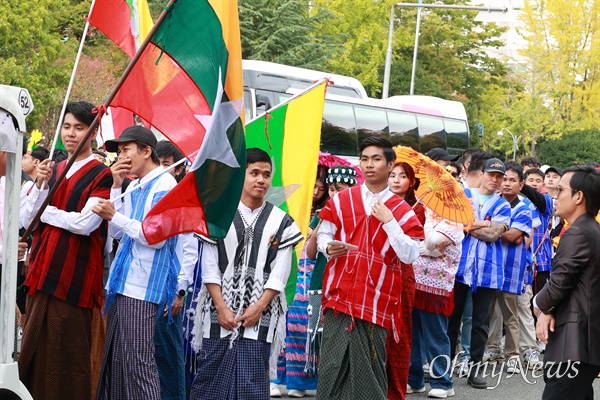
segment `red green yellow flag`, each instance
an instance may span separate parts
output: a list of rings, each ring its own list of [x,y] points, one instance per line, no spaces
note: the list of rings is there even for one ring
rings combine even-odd
[[[314,187],[318,165],[322,119],[327,82],[324,81],[311,89],[270,110],[264,115],[250,122],[246,127],[246,143],[248,148],[257,147],[267,152],[273,160],[272,186],[265,199],[290,214],[298,225],[304,237],[307,236]],[[302,241],[296,248],[292,269],[286,288],[286,296],[288,303],[292,302],[296,286],[297,268],[297,254],[304,244]]]
[[[126,108],[147,121],[171,140],[188,158],[196,160],[190,173],[150,211],[143,222],[144,235],[151,245],[176,234],[193,231],[215,238],[223,238],[230,227],[240,199],[245,172],[245,146],[241,104],[243,95],[240,34],[236,1],[180,0],[169,4],[166,17],[159,26],[110,105]]]
[[[143,41],[151,30],[153,23],[147,2],[146,0],[95,0],[94,6],[89,16],[89,22],[118,45],[129,57],[133,57]]]

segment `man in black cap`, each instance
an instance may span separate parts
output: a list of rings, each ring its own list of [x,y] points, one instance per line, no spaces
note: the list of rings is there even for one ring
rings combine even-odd
[[[150,210],[176,183],[175,179],[162,168],[156,150],[157,139],[149,129],[139,126],[134,126],[125,129],[119,138],[105,142],[107,151],[118,153],[118,159],[111,168],[114,182],[111,192],[111,200],[122,193],[122,183],[127,173],[138,177],[126,189],[127,196],[114,202],[102,200],[93,209],[94,213],[109,221],[109,232],[112,237],[120,240],[118,250],[112,265],[106,289],[107,331],[103,360],[97,392],[97,399],[114,398],[142,398],[150,400],[160,400],[161,389],[155,351],[156,317],[166,309],[170,321],[172,317],[171,306],[175,300],[177,279],[183,257],[182,243],[176,235],[163,242],[150,246],[143,233],[141,222]]]
[[[459,157],[458,155],[452,155],[448,153],[445,149],[439,148],[433,148],[425,154],[428,157],[435,161],[439,164],[444,168],[451,164],[449,162],[457,161]]]
[[[484,162],[480,172],[480,184],[478,188],[465,188],[465,192],[473,204],[476,221],[469,227],[462,244],[462,253],[455,281],[454,310],[449,320],[448,333],[451,343],[451,358],[454,359],[460,324],[464,307],[468,293],[472,292],[473,303],[468,384],[475,388],[484,389],[488,387],[484,377],[483,357],[488,336],[489,320],[496,293],[502,286],[504,274],[504,268],[501,235],[506,231],[510,221],[511,211],[510,204],[497,193],[506,172],[505,166],[499,159],[491,158]]]

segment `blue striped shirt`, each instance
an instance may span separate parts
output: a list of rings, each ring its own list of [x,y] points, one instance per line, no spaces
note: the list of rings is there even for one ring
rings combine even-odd
[[[504,281],[501,290],[510,293],[521,294],[527,260],[527,251],[524,239],[521,244],[502,242],[504,262]],[[518,198],[511,204],[511,211],[510,228],[514,228],[524,233],[525,237],[529,237],[532,229],[532,219],[530,207]]]
[[[532,285],[533,279],[533,257],[534,247],[532,243],[527,250],[526,257],[526,263],[523,286],[520,294],[525,293],[525,285]],[[519,197],[530,209],[532,217],[532,229],[537,230],[541,225],[541,221],[539,211],[535,205],[526,197],[520,195]]]
[[[494,242],[486,242],[467,234],[463,242],[461,259],[455,281],[471,286],[474,291],[478,287],[498,289],[502,286],[503,278],[503,256],[501,238]],[[507,201],[495,193],[484,204],[480,204],[477,189],[471,189],[465,188],[465,193],[472,203],[474,208],[476,220],[483,220],[506,225],[510,224],[511,207]]]
[[[176,185],[175,179],[168,173],[158,175],[163,171],[163,167],[158,167],[146,176],[143,181],[151,180],[144,188],[132,191],[134,187],[138,185],[138,180],[134,181],[128,186],[127,191],[132,193],[121,200],[114,201],[117,212],[109,224],[109,232],[111,236],[120,239],[119,247],[111,268],[107,289],[109,293],[115,293],[157,304],[167,303],[171,304],[177,289],[177,277],[180,270],[183,253],[182,241],[178,240],[178,235],[154,245],[148,245],[142,230],[141,222],[151,208],[163,198],[170,189]],[[121,189],[112,189],[111,198],[119,194]]]
[[[553,207],[553,202],[550,196],[546,194],[544,194],[546,201],[546,210],[544,214],[540,213],[541,226],[535,231],[532,244],[532,248],[535,255],[534,259],[537,265],[537,272],[551,271],[552,251],[552,246],[549,232],[544,236],[552,219]],[[539,245],[543,237],[544,240],[541,246]]]

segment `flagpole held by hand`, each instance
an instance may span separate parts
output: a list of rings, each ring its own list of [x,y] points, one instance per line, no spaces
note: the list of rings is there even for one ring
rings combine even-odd
[[[131,190],[120,195],[114,198],[109,200],[110,202],[114,202],[128,195],[134,191],[142,188],[146,186],[148,182],[149,182],[156,177],[152,175],[151,179],[144,180],[140,180],[140,184],[136,186]],[[180,165],[187,161],[187,158],[182,158],[182,159],[166,168],[166,169],[156,176],[160,176],[176,168]],[[85,214],[80,215],[75,222],[80,224],[81,222],[94,214],[91,210]]]
[[[94,120],[93,120],[86,133],[71,156],[62,172],[57,178],[55,182],[41,206],[23,235],[21,241],[25,241],[39,222],[42,215],[45,209],[52,199],[56,191],[66,176],[69,170],[99,124],[102,113],[98,113]],[[104,106],[107,108],[116,96],[119,90],[131,72],[144,51],[150,42],[152,37],[171,10],[171,5],[176,1],[170,0],[144,41],[137,51],[111,93],[104,102]]]

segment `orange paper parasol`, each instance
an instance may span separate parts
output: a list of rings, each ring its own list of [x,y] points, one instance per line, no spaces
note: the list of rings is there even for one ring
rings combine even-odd
[[[414,170],[416,178],[420,179],[420,185],[416,193],[417,198],[436,214],[445,219],[468,226],[472,225],[475,219],[473,207],[460,184],[442,167],[434,161],[411,148],[402,146],[398,146],[394,148],[397,156],[397,161],[402,161],[408,163]]]

